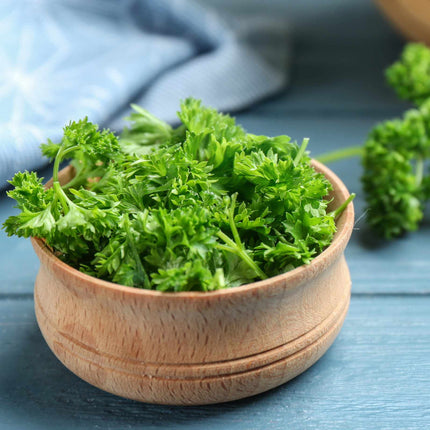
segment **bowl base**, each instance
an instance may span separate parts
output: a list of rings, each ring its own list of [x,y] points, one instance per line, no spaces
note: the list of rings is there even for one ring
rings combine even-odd
[[[49,318],[43,307],[38,295],[38,284],[36,281],[35,296],[35,310],[38,323],[44,337],[52,351],[67,368],[84,380],[97,387],[120,396],[149,403],[176,405],[203,405],[236,400],[258,394],[283,384],[303,372],[316,362],[327,350],[333,342],[340,330],[348,309],[350,297],[350,286],[345,287],[345,293],[333,313],[310,331],[292,341],[271,350],[243,358],[212,363],[174,365],[170,364],[154,364],[112,356],[87,345],[67,334],[58,330]]]

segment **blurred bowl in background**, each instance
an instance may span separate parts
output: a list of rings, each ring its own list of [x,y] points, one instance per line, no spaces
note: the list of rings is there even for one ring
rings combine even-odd
[[[407,38],[414,41],[423,42],[430,46],[430,0],[375,0],[376,3],[382,11],[395,27]]]

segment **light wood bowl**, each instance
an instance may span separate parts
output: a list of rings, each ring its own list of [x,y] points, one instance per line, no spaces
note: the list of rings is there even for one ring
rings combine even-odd
[[[409,39],[414,41],[423,42],[430,46],[430,2],[427,0],[375,0],[377,4],[394,26]]]
[[[41,264],[35,285],[35,307],[38,324],[51,350],[66,367],[86,381],[102,389],[120,396],[150,403],[186,405],[208,404],[235,400],[260,393],[282,384],[298,375],[315,363],[327,350],[340,330],[349,306],[351,280],[343,253],[352,232],[354,215],[351,203],[337,221],[338,230],[332,244],[309,264],[266,280],[234,288],[205,293],[195,292],[167,293],[131,288],[100,280],[79,272],[58,259],[40,239],[31,239]],[[349,196],[347,189],[336,175],[318,162],[313,162],[315,168],[326,176],[334,188],[332,205],[336,207]],[[63,183],[71,179],[73,172],[70,167],[60,172]]]

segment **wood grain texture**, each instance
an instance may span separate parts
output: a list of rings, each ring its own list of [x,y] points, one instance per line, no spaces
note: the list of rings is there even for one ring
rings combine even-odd
[[[32,300],[0,300],[0,429],[98,429],[180,429],[225,428],[230,430],[303,429],[360,430],[379,429],[426,430],[430,416],[430,359],[430,297],[353,296],[349,312],[342,331],[328,352],[313,366],[302,375],[276,389],[252,398],[220,405],[193,407],[154,406],[123,399],[97,389],[76,377],[61,364],[47,347],[36,325]]]

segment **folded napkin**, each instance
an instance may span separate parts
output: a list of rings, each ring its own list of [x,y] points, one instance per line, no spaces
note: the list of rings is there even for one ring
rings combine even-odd
[[[62,134],[62,128],[67,122],[88,116],[91,121],[115,128],[119,127],[130,103],[137,103],[168,122],[174,122],[180,99],[192,96],[202,99],[204,103],[225,111],[243,108],[266,96],[279,90],[286,82],[287,77],[285,64],[287,49],[283,35],[278,38],[272,18],[268,23],[259,17],[247,22],[236,21],[229,25],[214,12],[201,5],[185,0],[3,0],[0,4],[0,145],[0,189],[18,170],[39,168],[47,162],[40,155],[39,144],[49,138],[57,142]],[[266,37],[256,37],[260,33]]]

